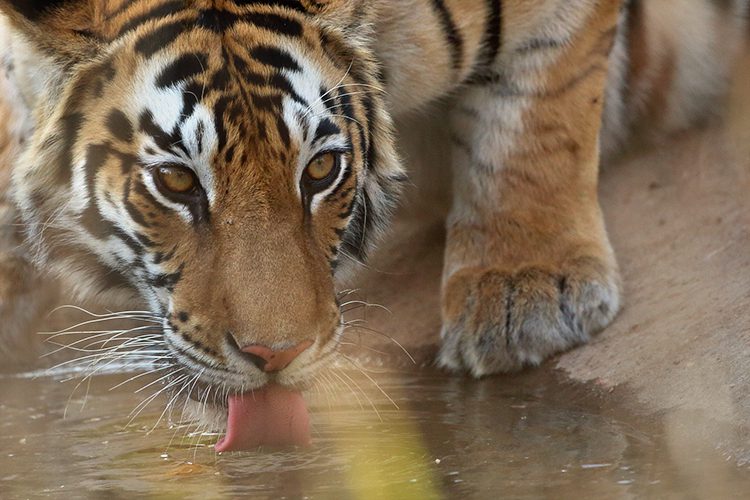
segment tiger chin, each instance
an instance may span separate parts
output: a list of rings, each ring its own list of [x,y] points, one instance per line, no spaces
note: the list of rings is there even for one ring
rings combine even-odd
[[[0,0],[0,49],[5,65],[1,84],[16,96],[3,104],[14,114],[5,132],[16,144],[2,167],[13,178],[3,189],[17,220],[22,251],[4,241],[2,262],[14,260],[55,276],[82,297],[125,308],[148,307],[141,315],[153,326],[146,338],[170,373],[165,382],[175,397],[187,398],[198,415],[227,423],[218,451],[246,449],[265,442],[300,445],[309,442],[309,419],[301,394],[336,357],[343,329],[338,282],[385,231],[406,176],[396,148],[392,116],[414,112],[439,99],[452,99],[454,204],[449,217],[442,294],[443,342],[437,363],[450,370],[479,376],[516,371],[585,342],[612,321],[620,307],[620,278],[598,201],[597,176],[600,162],[627,141],[631,129],[642,119],[665,131],[683,128],[711,110],[746,31],[747,2],[689,1],[692,9],[680,22],[660,22],[677,11],[666,3],[606,0],[274,0],[246,2],[226,0],[78,0],[39,2]],[[724,28],[719,44],[705,18]],[[17,295],[12,286],[2,297],[5,305]],[[23,324],[5,335],[25,335]]]

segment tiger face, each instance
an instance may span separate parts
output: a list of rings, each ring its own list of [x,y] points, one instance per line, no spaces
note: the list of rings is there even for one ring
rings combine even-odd
[[[42,8],[36,3],[0,1],[0,8],[19,35],[12,50],[33,111],[33,133],[14,174],[13,194],[27,228],[26,240],[37,261],[52,269],[86,295],[99,295],[124,302],[145,301],[161,323],[168,361],[194,377],[196,387],[221,388],[221,394],[242,393],[268,386],[297,388],[309,382],[335,352],[343,328],[335,282],[346,260],[359,260],[387,217],[404,177],[392,143],[391,124],[379,86],[379,70],[369,53],[368,2],[268,2],[153,0],[87,2],[82,0]],[[211,398],[220,407],[228,402]]]

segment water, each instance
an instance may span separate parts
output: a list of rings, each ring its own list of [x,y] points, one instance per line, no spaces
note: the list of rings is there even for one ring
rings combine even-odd
[[[369,373],[383,392],[359,372],[342,373],[341,383],[309,394],[314,426],[314,447],[303,450],[260,450],[250,453],[217,455],[212,448],[218,436],[197,434],[194,429],[160,417],[166,401],[158,398],[132,421],[128,415],[148,394],[133,392],[148,382],[145,377],[111,390],[134,374],[107,373],[77,387],[78,381],[61,382],[70,375],[60,372],[53,377],[7,376],[0,380],[0,498],[189,498],[326,498],[349,499],[394,498],[484,498],[499,495],[518,498],[573,497],[742,498],[750,489],[750,470],[720,450],[674,438],[693,435],[672,431],[673,426],[701,424],[693,417],[636,417],[611,402],[627,396],[599,394],[596,388],[570,385],[552,371],[475,381],[415,370]]]

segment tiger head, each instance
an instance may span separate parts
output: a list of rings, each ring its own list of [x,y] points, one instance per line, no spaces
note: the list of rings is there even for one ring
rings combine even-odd
[[[12,52],[19,84],[32,111],[32,133],[13,173],[13,196],[27,231],[25,236],[34,259],[87,296],[99,296],[109,303],[144,302],[160,322],[159,342],[183,378],[217,394],[239,394],[269,386],[295,388],[310,382],[336,351],[343,327],[335,283],[347,261],[359,261],[384,224],[405,177],[393,145],[391,121],[386,111],[379,66],[372,53],[371,3],[363,0],[73,0],[52,2],[0,0],[0,8],[14,34]],[[214,401],[220,411],[228,402]]]

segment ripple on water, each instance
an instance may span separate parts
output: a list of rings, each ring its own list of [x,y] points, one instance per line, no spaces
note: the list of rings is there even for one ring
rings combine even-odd
[[[688,494],[692,490],[666,440],[662,419],[637,419],[614,407],[601,407],[604,400],[588,389],[557,382],[553,374],[471,381],[428,372],[406,374],[382,373],[373,375],[392,402],[361,374],[348,373],[363,390],[355,394],[342,384],[309,394],[314,428],[314,447],[303,450],[261,450],[250,453],[217,455],[212,448],[218,436],[199,432],[194,426],[177,424],[168,417],[155,426],[163,410],[164,400],[151,402],[131,423],[128,416],[148,394],[133,393],[141,385],[115,387],[132,375],[112,373],[96,377],[71,393],[77,382],[59,383],[71,374],[58,373],[53,377],[6,377],[0,385],[0,451],[0,497],[11,498],[42,496],[64,491],[66,495],[88,497],[141,495],[174,498],[230,498],[250,494],[258,498],[435,498],[452,497],[481,498],[491,490],[515,497],[572,496],[583,491],[592,496]],[[716,492],[748,491],[748,472],[717,455],[696,455],[712,472],[721,467]]]

